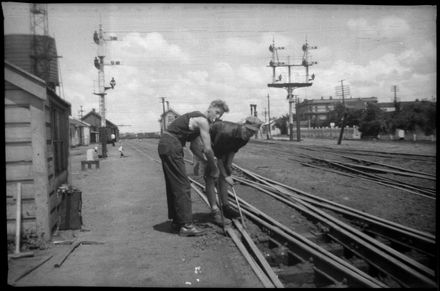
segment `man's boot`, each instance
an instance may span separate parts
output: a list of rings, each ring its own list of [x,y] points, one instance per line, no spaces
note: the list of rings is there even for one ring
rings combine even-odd
[[[200,236],[206,234],[206,230],[203,230],[198,228],[192,223],[190,224],[185,224],[180,228],[179,235],[182,236],[186,237],[191,236]]]
[[[232,219],[240,217],[240,215],[238,211],[229,206],[225,206],[221,209],[223,209],[223,213],[226,218]]]
[[[213,222],[221,227],[223,227],[223,223],[220,211],[221,210],[217,209],[213,211],[212,210],[211,215]],[[231,224],[231,220],[227,219],[229,218],[224,217],[224,224],[226,225]]]

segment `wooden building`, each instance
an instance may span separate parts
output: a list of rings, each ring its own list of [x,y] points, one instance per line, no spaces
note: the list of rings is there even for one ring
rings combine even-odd
[[[90,125],[90,143],[99,143],[100,141],[99,133],[99,129],[101,126],[101,116],[94,110],[96,109],[92,109],[92,111],[91,111],[81,118],[81,122],[82,120]],[[106,119],[107,142],[107,143],[111,143],[111,136],[112,132],[115,136],[117,141],[118,139],[119,141],[119,130],[117,126],[108,120]]]
[[[73,147],[83,145],[89,145],[90,143],[90,124],[72,117],[69,117],[70,139],[70,146]]]
[[[7,215],[7,236],[15,235],[17,183],[21,183],[22,193],[22,235],[49,240],[59,221],[59,211],[60,199],[57,194],[58,186],[70,183],[69,128],[69,116],[71,112],[71,104],[57,96],[53,90],[48,88],[45,81],[5,60],[4,72],[5,124],[5,155],[6,177]]]
[[[172,109],[168,109],[168,110],[164,112],[159,120],[161,131],[162,132],[165,130],[167,130],[169,124],[177,118],[177,117],[181,115],[179,114]]]

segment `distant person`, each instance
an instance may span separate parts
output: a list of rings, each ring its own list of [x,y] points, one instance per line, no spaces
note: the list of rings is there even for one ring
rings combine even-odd
[[[229,219],[237,217],[238,213],[228,205],[228,185],[232,186],[234,183],[232,177],[232,165],[233,159],[238,150],[247,144],[251,137],[258,132],[263,122],[255,116],[250,116],[245,119],[243,124],[225,121],[217,121],[211,124],[210,129],[210,135],[214,154],[217,159],[217,163],[220,173],[217,184],[219,199],[223,206],[222,210],[225,217],[225,224],[230,223]],[[209,171],[203,161],[198,161],[202,164],[201,166],[196,164],[195,168],[205,168],[205,172],[204,176],[206,185],[206,193],[211,209],[211,214],[213,221],[217,224],[222,226],[222,220],[219,208],[216,201],[215,187],[216,181],[209,175]]]
[[[124,157],[123,148],[122,144],[121,144],[118,149],[120,153],[120,158]]]
[[[214,178],[219,177],[219,170],[216,165],[209,132],[209,124],[230,110],[223,100],[216,100],[211,102],[205,114],[198,111],[194,111],[183,114],[174,120],[163,133],[160,139],[158,147],[158,152],[161,159],[166,183],[166,188],[168,212],[168,218],[172,220],[172,228],[177,231],[182,236],[197,236],[205,234],[205,231],[199,228],[193,223],[192,218],[191,189],[185,166],[183,148],[188,141],[191,142],[190,148],[199,159],[206,161],[210,170],[209,174]],[[199,145],[194,143],[194,140],[200,136],[202,150],[200,150]],[[197,148],[195,153],[194,151],[195,147]],[[199,153],[203,151],[203,155]]]
[[[116,138],[115,134],[112,133],[111,136],[111,140],[113,147],[115,146]]]

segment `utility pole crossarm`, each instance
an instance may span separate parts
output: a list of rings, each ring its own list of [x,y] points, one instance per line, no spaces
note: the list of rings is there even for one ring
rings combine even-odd
[[[316,62],[310,62],[308,59],[308,49],[314,49],[318,48],[309,46],[307,42],[303,45],[302,50],[304,51],[304,55],[301,64],[290,64],[290,57],[288,57],[288,63],[279,62],[277,52],[279,48],[275,46],[274,39],[272,45],[270,45],[269,49],[272,53],[272,58],[270,62],[268,67],[272,67],[273,74],[272,79],[272,83],[267,85],[269,87],[278,88],[282,88],[287,90],[287,98],[289,102],[289,118],[290,140],[293,141],[293,116],[292,109],[294,101],[293,89],[300,88],[308,87],[312,86],[312,82],[315,78],[314,73],[309,80],[309,66],[318,63]],[[292,76],[291,71],[293,67],[304,67],[306,71],[305,77],[305,82],[300,82],[292,80]],[[280,82],[282,75],[276,80],[276,67],[288,67],[288,82]],[[301,140],[300,130],[299,105],[299,100],[297,97],[296,102],[296,113],[297,135],[297,141]],[[277,59],[275,61],[275,55]],[[270,117],[269,120],[270,123]]]

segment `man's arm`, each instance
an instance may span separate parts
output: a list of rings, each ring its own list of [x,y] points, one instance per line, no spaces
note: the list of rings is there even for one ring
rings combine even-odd
[[[233,152],[226,154],[220,159],[218,159],[218,165],[221,175],[225,177],[226,182],[231,185],[235,184],[234,183],[233,180],[231,176],[232,174],[232,163],[235,153]]]
[[[190,149],[193,154],[200,160],[204,162],[207,162],[207,160],[202,150],[203,150],[203,145],[202,141],[200,137],[195,138],[190,144]]]
[[[194,121],[195,125],[199,128],[200,132],[200,137],[203,144],[203,153],[205,154],[209,167],[210,171],[209,172],[210,176],[213,177],[217,178],[219,175],[219,170],[216,164],[215,160],[214,153],[211,146],[211,141],[209,131],[209,125],[207,119],[203,118],[195,118]]]

